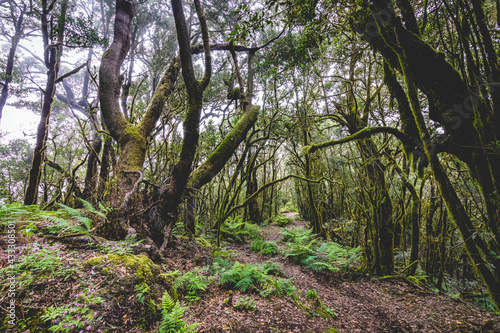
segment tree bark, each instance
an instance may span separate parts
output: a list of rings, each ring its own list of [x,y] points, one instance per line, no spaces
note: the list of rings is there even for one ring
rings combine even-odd
[[[48,17],[49,13],[47,0],[42,0],[42,31],[45,49],[45,63],[48,69],[46,87],[43,95],[43,99],[41,117],[37,132],[37,140],[33,156],[33,160],[29,175],[29,180],[25,195],[24,202],[25,205],[32,205],[37,203],[38,191],[46,147],[46,140],[48,135],[50,116],[56,88],[56,82],[58,75],[63,48],[62,46],[63,42],[66,19],[66,12],[68,5],[68,0],[64,0],[61,4],[61,12],[58,20],[57,29],[58,30],[56,45],[49,45]]]

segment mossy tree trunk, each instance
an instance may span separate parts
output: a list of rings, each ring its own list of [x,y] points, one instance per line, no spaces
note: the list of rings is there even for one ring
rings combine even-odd
[[[68,0],[63,0],[61,4],[61,12],[58,17],[57,22],[56,44],[51,44],[49,34],[53,32],[49,32],[49,16],[52,9],[47,0],[42,0],[42,14],[41,12],[42,33],[44,45],[44,61],[47,68],[47,79],[45,89],[43,93],[43,98],[40,122],[37,131],[36,145],[34,151],[32,165],[29,174],[29,178],[24,200],[24,205],[32,205],[37,203],[38,193],[42,171],[43,164],[45,157],[46,144],[49,128],[50,117],[56,89],[56,81],[58,77],[63,49],[64,34],[66,22],[66,13],[68,6]]]
[[[246,156],[248,161],[246,169],[246,198],[250,197],[259,189],[257,178],[257,171],[256,166],[257,158],[260,148]],[[249,201],[247,206],[248,218],[255,223],[262,223],[262,217],[258,202],[258,198],[256,197]]]
[[[203,104],[203,93],[210,81],[212,72],[211,57],[207,24],[199,0],[195,0],[195,6],[201,28],[205,58],[205,73],[201,80],[196,79],[192,56],[189,33],[184,14],[182,0],[172,0],[171,3],[176,27],[182,73],[188,96],[187,109],[183,124],[183,136],[180,157],[173,169],[171,177],[171,181],[163,191],[158,208],[160,218],[155,220],[151,227],[153,231],[152,237],[156,244],[161,245],[160,252],[167,246],[170,233],[176,221],[178,207],[181,202],[191,171],[198,144],[200,116]],[[163,228],[169,230],[163,235]]]
[[[356,15],[361,24],[357,26],[357,31],[365,31],[369,23],[375,23],[377,27],[377,35],[371,33],[367,40],[384,58],[390,66],[403,74],[406,84],[406,92],[421,139],[420,144],[430,165],[449,213],[460,231],[468,254],[476,270],[488,288],[493,302],[499,308],[500,302],[500,223],[500,153],[491,149],[490,145],[498,140],[500,132],[496,99],[498,87],[494,84],[489,84],[487,89],[482,90],[468,84],[443,55],[435,50],[423,40],[413,24],[415,17],[408,1],[398,3],[402,8],[404,26],[400,19],[396,17],[392,2],[376,0],[369,9],[359,11]],[[484,239],[466,212],[436,154],[440,151],[446,151],[453,154],[466,163],[481,189],[486,207],[487,218],[485,222],[487,230],[493,237],[489,240]],[[473,16],[467,7],[462,9],[469,13],[471,22],[463,26],[479,27],[482,38],[481,45],[473,45],[487,49],[487,61],[484,65],[487,72],[498,75],[498,67],[497,55],[491,47],[489,31],[484,23],[484,16],[480,1],[473,1]],[[429,117],[443,126],[446,134],[446,140],[434,141],[430,136],[419,104],[417,88],[425,94],[429,103]],[[472,75],[469,79],[473,85],[481,82]],[[474,63],[470,62],[472,69],[480,70]],[[467,35],[467,31],[460,29],[459,34]],[[470,45],[464,43],[463,48],[468,50]],[[489,95],[493,98],[490,108]]]
[[[206,22],[199,1],[194,1],[202,29],[203,47],[191,47],[184,17],[181,1],[176,0],[172,1],[180,49],[179,56],[173,59],[156,87],[155,92],[140,123],[135,125],[127,120],[120,105],[120,69],[130,48],[131,22],[135,13],[135,5],[133,0],[117,0],[113,42],[103,55],[99,72],[100,81],[99,96],[104,123],[112,138],[119,143],[119,159],[112,178],[107,185],[111,192],[110,199],[112,206],[120,208],[119,219],[122,231],[127,208],[132,194],[136,191],[138,183],[142,180],[142,171],[147,149],[147,138],[152,132],[160,115],[164,105],[171,93],[181,68],[188,95],[188,105],[183,124],[184,135],[179,161],[173,168],[169,184],[163,189],[159,206],[154,211],[150,227],[153,239],[158,245],[166,244],[163,232],[175,223],[178,208],[189,180],[191,188],[199,188],[209,181],[219,172],[246,134],[257,118],[258,108],[249,105],[240,120],[210,157],[191,175],[191,170],[198,143],[200,115],[202,107],[203,92],[209,83],[211,74],[211,55]],[[191,54],[205,52],[205,75],[199,82],[195,77]],[[229,44],[216,44],[213,49],[246,51],[253,55],[259,48],[234,47]]]
[[[366,226],[367,246],[371,247],[370,251],[371,257],[366,264],[369,271],[378,275],[385,275],[392,274],[394,267],[393,221],[392,204],[385,178],[385,167],[379,158],[373,158],[377,155],[378,150],[376,145],[372,138],[367,138],[356,142],[357,147],[360,152],[364,162],[364,168],[368,182],[367,190],[371,212],[370,217],[371,221]],[[347,95],[347,104],[343,116],[345,124],[352,135],[367,127],[369,111],[371,106],[371,102],[379,92],[380,88],[372,94],[368,88],[367,93],[367,99],[363,108],[359,108],[354,91],[355,71],[357,57],[354,51],[351,57],[349,75],[349,82],[346,87]],[[371,80],[369,76],[367,86],[371,86]],[[354,42],[352,50],[356,49]],[[369,74],[371,74],[371,65],[370,67]]]
[[[227,46],[216,45],[211,47],[209,43],[208,30],[200,2],[195,0],[195,6],[201,28],[205,58],[205,75],[200,81],[196,80],[191,56],[192,48],[189,43],[189,38],[181,0],[172,0],[172,6],[174,13],[179,44],[183,78],[188,92],[188,109],[184,123],[184,136],[179,163],[174,166],[171,181],[164,190],[158,209],[160,218],[156,218],[153,227],[154,233],[153,238],[156,244],[161,245],[160,252],[168,245],[181,197],[190,194],[185,192],[187,187],[198,189],[212,180],[222,169],[257,120],[259,108],[251,104],[253,92],[253,60],[255,53],[259,48],[246,49],[238,47],[239,51],[248,50],[248,69],[247,90],[245,94],[244,84],[240,71],[236,54],[237,49],[231,41]],[[191,172],[192,164],[198,143],[200,114],[202,106],[203,93],[209,82],[211,75],[211,49],[225,49],[231,52],[240,89],[240,94],[242,114],[240,119],[205,162]],[[218,226],[223,222],[219,221]]]

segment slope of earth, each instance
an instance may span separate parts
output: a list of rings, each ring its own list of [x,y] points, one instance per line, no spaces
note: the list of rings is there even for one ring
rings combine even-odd
[[[421,332],[500,332],[500,317],[484,311],[477,306],[433,292],[398,278],[382,280],[363,278],[353,279],[350,273],[315,272],[284,257],[282,253],[286,246],[281,240],[283,228],[305,228],[304,221],[294,220],[292,224],[285,227],[271,225],[261,228],[263,240],[276,242],[278,249],[274,255],[263,255],[251,251],[250,239],[245,244],[226,243],[222,249],[215,249],[204,239],[175,238],[163,259],[156,257],[150,246],[131,241],[113,242],[86,236],[70,237],[54,237],[44,234],[17,233],[15,301],[16,327],[8,325],[10,283],[5,282],[10,275],[7,248],[7,238],[0,236],[0,310],[2,317],[0,332],[65,332],[69,333],[92,332],[157,332],[163,317],[162,304],[166,293],[178,300],[178,306],[185,305],[184,317],[181,310],[178,322],[183,318],[188,324],[198,323],[196,330],[200,332]],[[233,283],[229,282],[228,272],[238,271],[254,274]],[[181,332],[179,327],[165,332]],[[37,230],[45,230],[41,221]]]
[[[254,313],[238,314],[220,304],[220,295],[211,293],[209,302],[194,307],[197,311],[206,306],[202,316],[196,316],[198,321],[205,322],[201,327],[207,332],[336,332],[411,332],[500,332],[500,318],[472,304],[465,304],[463,301],[430,291],[401,279],[394,278],[385,280],[365,279],[355,282],[344,273],[316,273],[277,254],[273,257],[265,256],[250,251],[250,244],[231,244],[226,247],[236,252],[235,259],[242,263],[257,264],[271,260],[280,264],[284,278],[292,278],[301,301],[305,301],[306,290],[316,290],[319,299],[328,308],[336,310],[333,319],[308,314],[288,298],[271,300],[257,298],[255,303],[258,310]],[[265,240],[277,241],[281,238],[280,227],[271,224],[262,230]],[[304,221],[294,220],[293,224],[286,228],[304,227]],[[294,213],[287,213],[287,217],[294,217]]]

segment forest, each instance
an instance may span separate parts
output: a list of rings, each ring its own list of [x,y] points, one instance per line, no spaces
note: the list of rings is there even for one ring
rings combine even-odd
[[[500,0],[65,0],[0,0],[0,303],[2,332],[500,332]]]

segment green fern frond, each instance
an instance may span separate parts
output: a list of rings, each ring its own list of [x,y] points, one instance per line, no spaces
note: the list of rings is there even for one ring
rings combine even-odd
[[[315,271],[329,270],[333,272],[335,272],[339,271],[339,269],[327,263],[319,261],[315,262],[314,262],[306,266],[309,268]]]
[[[235,288],[240,290],[244,292],[252,285],[254,281],[253,281],[252,277],[248,276],[245,276],[239,281],[235,284]]]
[[[79,198],[79,199],[83,204],[86,210],[93,214],[95,214],[105,219],[107,210],[100,202],[99,205],[99,209],[97,209],[89,202],[83,199]]]
[[[69,215],[76,218],[77,217],[82,217],[83,215],[83,213],[76,209],[60,203],[57,204]]]
[[[163,310],[169,310],[174,307],[175,303],[174,301],[168,292],[169,291],[165,291],[162,298],[161,306]]]
[[[196,332],[195,327],[200,324],[196,323],[189,325],[187,325],[183,319],[184,313],[187,309],[187,307],[180,304],[177,300],[175,303],[166,290],[162,299],[162,319],[159,328],[159,333],[187,333]]]

